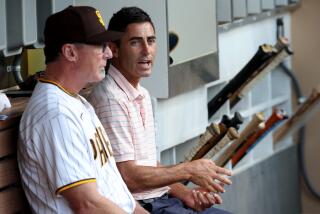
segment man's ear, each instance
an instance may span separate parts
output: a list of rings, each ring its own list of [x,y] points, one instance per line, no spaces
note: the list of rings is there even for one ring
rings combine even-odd
[[[108,42],[108,45],[111,51],[112,51],[113,57],[114,58],[118,58],[118,49],[119,47],[115,44],[117,43],[112,42]]]
[[[75,45],[71,44],[64,44],[61,49],[62,55],[69,61],[73,62],[77,60],[78,60],[78,56],[77,47],[76,49]]]

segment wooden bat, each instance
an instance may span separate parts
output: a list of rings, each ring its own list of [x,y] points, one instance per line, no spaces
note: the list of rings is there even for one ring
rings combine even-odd
[[[285,119],[286,117],[286,113],[285,115],[283,111],[276,109],[274,109],[271,115],[267,120],[265,123],[265,127],[252,135],[246,140],[240,148],[236,150],[236,151],[232,156],[231,161],[232,159],[232,166],[234,167],[245,155],[249,150],[250,146],[251,146],[263,135],[270,129],[280,121]]]
[[[231,127],[230,127],[224,137],[212,148],[207,153],[203,158],[211,159],[211,158],[215,155],[230,142],[234,140],[235,139],[239,138],[239,136],[238,132],[235,128]]]
[[[289,50],[288,45],[288,40],[285,38],[279,38],[277,43],[275,46],[277,50],[275,55],[273,56],[269,59],[258,69],[235,91],[230,98],[230,107],[233,108],[250,90],[260,81],[265,78],[267,74],[273,70],[276,67],[287,57],[293,53]]]
[[[205,147],[211,146],[212,142],[210,142],[210,140],[213,141],[218,138],[221,132],[218,124],[212,123],[207,127],[205,132],[204,133],[200,138],[196,146],[192,148],[190,152],[185,158],[185,162],[187,162],[193,160],[193,158],[197,156],[197,154],[201,152],[200,150]]]
[[[307,123],[308,120],[319,110],[320,106],[320,86],[317,87],[313,89],[311,94],[308,98],[287,121],[280,127],[277,130],[274,135],[273,141],[275,144],[279,142],[292,133],[300,128]]]
[[[214,146],[221,140],[226,133],[227,132],[227,128],[224,124],[220,123],[219,126],[220,134],[213,137],[203,146],[199,149],[197,153],[191,158],[191,161],[196,160],[201,158]]]
[[[274,125],[261,135],[255,142],[255,143],[250,146],[248,150],[249,151],[257,144],[266,136],[271,132],[274,131],[283,120],[288,119],[288,115],[283,111],[280,108],[279,111],[282,111],[283,114],[283,118],[280,120],[274,123]]]
[[[275,49],[271,46],[266,44],[264,45],[259,46],[258,50],[255,54],[251,59],[239,73],[235,75],[235,77],[231,79],[229,83],[208,103],[208,117],[211,118],[214,113],[229,99],[232,95],[252,74],[254,72],[259,69],[261,65],[262,65],[266,62],[275,54]]]
[[[230,119],[227,115],[223,115],[223,116],[219,125],[212,126],[212,125],[207,128],[206,132],[203,137],[201,135],[199,143],[191,150],[191,152],[185,158],[185,162],[190,161],[196,160],[201,158],[214,146],[223,138],[227,131],[229,127],[234,127],[235,129],[239,129],[239,125],[243,123],[243,119],[241,115],[237,112],[235,112],[234,117]],[[214,128],[211,133],[211,138],[209,130]]]
[[[235,131],[239,129],[239,125],[243,123],[243,119],[239,112],[235,112],[234,117],[230,119],[227,115],[223,115],[221,121],[218,126],[219,128],[216,127],[216,125],[210,126],[207,128],[208,132],[211,132],[212,136],[213,137],[208,140],[209,141],[202,146],[201,146],[207,137],[203,137],[203,142],[199,142],[197,146],[191,150],[191,153],[185,158],[185,162],[190,161],[196,160],[201,158],[214,146],[221,141],[221,139],[227,134],[225,133],[232,132],[226,135],[228,135],[230,139],[231,138],[235,135],[236,137],[236,135],[233,130],[234,129]],[[188,181],[184,181],[186,182],[181,182],[185,185],[186,185],[190,182]],[[233,128],[229,131],[227,131],[231,128]],[[218,135],[218,129],[220,133]]]
[[[265,127],[258,124],[262,124],[264,120],[264,117],[262,113],[258,113],[254,115],[253,116],[251,120],[240,134],[239,138],[232,142],[215,161],[215,163],[218,167],[219,166],[223,167],[226,163],[231,157],[239,146],[251,135],[258,129],[259,130]]]

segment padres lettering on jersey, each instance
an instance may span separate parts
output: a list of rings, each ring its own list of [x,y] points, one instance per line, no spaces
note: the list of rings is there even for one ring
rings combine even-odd
[[[92,148],[94,152],[94,160],[97,160],[98,156],[100,157],[101,166],[103,166],[106,162],[107,164],[108,159],[113,156],[112,151],[110,144],[105,135],[106,135],[104,131],[101,127],[97,127],[99,128],[96,128],[95,137],[94,139],[90,139],[90,141]]]
[[[30,205],[34,213],[55,213],[72,214],[73,212],[66,202],[65,198],[61,197],[61,193],[66,190],[90,182],[95,182],[98,192],[104,197],[112,201],[120,207],[124,209],[126,213],[133,213],[135,206],[135,201],[127,188],[118,171],[113,157],[113,153],[110,146],[108,138],[91,105],[83,98],[79,95],[75,95],[68,93],[60,86],[51,81],[43,82],[39,81],[30,99],[20,123],[18,151],[19,167],[23,186]]]

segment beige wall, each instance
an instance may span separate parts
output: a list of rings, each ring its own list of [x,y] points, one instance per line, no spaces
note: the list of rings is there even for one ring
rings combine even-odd
[[[303,92],[305,95],[309,95],[314,86],[320,85],[320,0],[303,0],[300,8],[293,12],[292,21],[292,47],[294,51],[293,62],[293,68],[299,79],[302,86]],[[305,151],[308,173],[311,179],[318,192],[320,192],[320,170],[319,161],[320,151],[320,129],[319,125],[320,117],[320,110],[315,117],[307,124],[307,134]],[[302,185],[302,206],[304,214],[313,214],[320,213],[320,200],[312,197],[305,187],[305,185]]]

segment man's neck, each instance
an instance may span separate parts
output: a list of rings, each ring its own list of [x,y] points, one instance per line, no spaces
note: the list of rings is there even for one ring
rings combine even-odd
[[[58,66],[55,64],[49,64],[51,65],[47,65],[47,67],[45,71],[44,76],[43,78],[53,82],[57,84],[63,88],[63,89],[72,94],[78,94],[79,92],[83,87],[75,77],[72,77],[72,72],[68,71],[69,70],[62,66]]]
[[[126,79],[133,87],[137,89],[140,81],[140,79],[133,78],[133,77],[128,74],[128,72],[126,72],[118,66],[116,64],[112,64]]]

